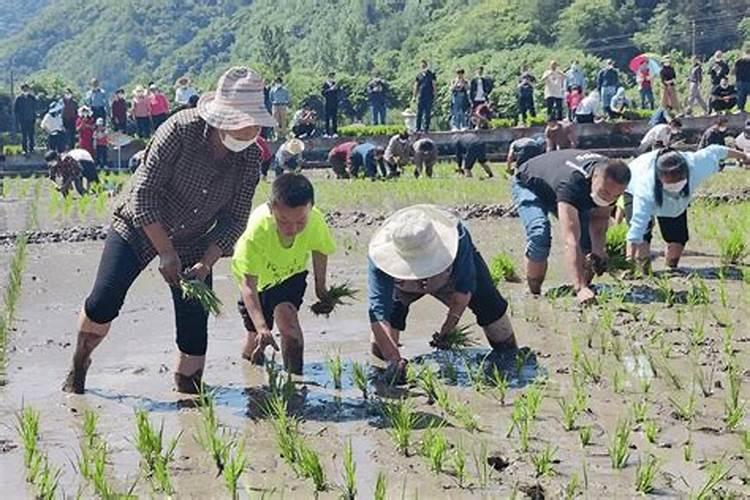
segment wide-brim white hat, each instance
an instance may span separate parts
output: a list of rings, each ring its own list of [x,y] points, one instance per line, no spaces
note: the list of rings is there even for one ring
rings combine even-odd
[[[378,269],[397,279],[408,280],[426,279],[442,273],[451,266],[457,254],[459,238],[457,227],[459,220],[452,214],[434,205],[423,204],[409,207],[397,211],[386,220],[370,241],[368,255]]]
[[[198,113],[210,126],[222,130],[237,130],[252,126],[269,127],[276,127],[276,122],[265,107],[263,90],[264,84],[262,78],[250,69],[245,67],[232,67],[219,78],[216,92],[206,92],[200,98],[197,105]]]
[[[289,140],[285,143],[284,147],[286,151],[295,156],[301,154],[305,149],[305,145],[303,141],[296,138],[294,138]]]

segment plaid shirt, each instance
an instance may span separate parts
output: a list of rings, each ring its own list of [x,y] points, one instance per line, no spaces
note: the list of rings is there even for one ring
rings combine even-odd
[[[209,141],[210,128],[200,116],[195,108],[176,113],[157,130],[146,150],[143,163],[134,175],[113,213],[112,228],[131,244],[144,266],[158,254],[142,228],[156,222],[161,223],[170,237],[184,265],[191,266],[200,260],[211,243],[216,243],[221,249],[224,256],[231,256],[235,243],[244,230],[251,210],[252,200],[259,178],[260,148],[254,145],[239,153],[230,152],[222,159],[215,159],[212,154],[214,146]]]
[[[51,167],[50,166],[49,175],[50,179],[56,181],[60,177],[60,184],[65,184],[71,182],[81,176],[81,167],[78,161],[69,156],[64,156]]]

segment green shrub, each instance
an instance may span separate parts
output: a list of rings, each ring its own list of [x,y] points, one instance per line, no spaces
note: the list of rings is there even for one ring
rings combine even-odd
[[[23,153],[23,149],[21,145],[17,145],[13,144],[14,145],[4,145],[2,149],[2,153],[6,156],[19,155]]]
[[[343,137],[358,137],[356,138],[375,136],[391,136],[399,133],[405,130],[405,125],[364,125],[358,124],[340,127],[338,130],[339,135]]]

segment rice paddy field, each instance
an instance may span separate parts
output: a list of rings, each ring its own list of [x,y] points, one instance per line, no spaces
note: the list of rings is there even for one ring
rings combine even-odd
[[[471,207],[510,203],[510,182],[500,174],[490,180],[456,178],[449,165],[440,165],[436,179],[404,178],[388,182],[338,181],[313,173],[319,207],[329,213],[340,248],[330,263],[331,283],[348,283],[360,292],[327,317],[313,315],[311,286],[300,315],[305,337],[304,376],[290,378],[275,361],[264,367],[251,366],[240,357],[245,333],[234,305],[239,295],[225,260],[215,268],[215,293],[222,304],[220,314],[210,319],[205,392],[198,397],[181,396],[171,389],[175,350],[171,297],[154,265],[137,280],[112,331],[94,355],[85,396],[68,395],[59,390],[74,348],[77,313],[93,282],[103,241],[53,236],[107,223],[113,195],[127,180],[126,175],[106,175],[101,193],[62,199],[45,179],[4,179],[0,211],[0,233],[14,233],[0,245],[0,373],[0,490],[3,498],[139,498],[364,499],[627,498],[646,497],[706,499],[750,498],[750,329],[744,321],[750,314],[750,269],[744,265],[750,251],[750,203],[694,203],[690,212],[691,241],[678,271],[665,271],[660,237],[655,238],[654,274],[629,280],[614,271],[596,281],[598,304],[581,309],[568,293],[557,232],[544,297],[531,299],[522,283],[524,243],[520,221],[506,214],[469,218],[466,223],[511,305],[512,320],[521,349],[514,359],[496,363],[469,312],[450,350],[434,350],[428,343],[445,313],[441,305],[427,297],[413,306],[402,349],[411,360],[407,387],[396,389],[381,382],[378,362],[369,355],[369,329],[365,293],[367,243],[383,216],[412,203],[435,203],[473,213]],[[731,169],[713,179],[703,190],[708,195],[734,195],[750,186],[750,174]],[[623,228],[613,228],[607,245],[615,257],[622,244]],[[256,204],[264,202],[269,186],[263,183],[256,194]]]

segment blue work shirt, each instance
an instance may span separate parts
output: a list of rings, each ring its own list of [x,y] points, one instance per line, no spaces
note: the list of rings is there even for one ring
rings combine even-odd
[[[393,309],[395,288],[397,280],[378,268],[372,260],[368,258],[368,295],[369,315],[371,323],[382,321],[390,322]],[[474,260],[475,247],[471,239],[470,233],[464,225],[459,222],[457,228],[459,235],[459,241],[457,253],[452,265],[450,280],[456,292],[465,293],[474,293],[476,289],[476,277],[477,273]]]
[[[274,105],[288,105],[290,101],[290,94],[288,90],[283,86],[275,86],[270,89],[269,94],[269,98],[273,106]]]

